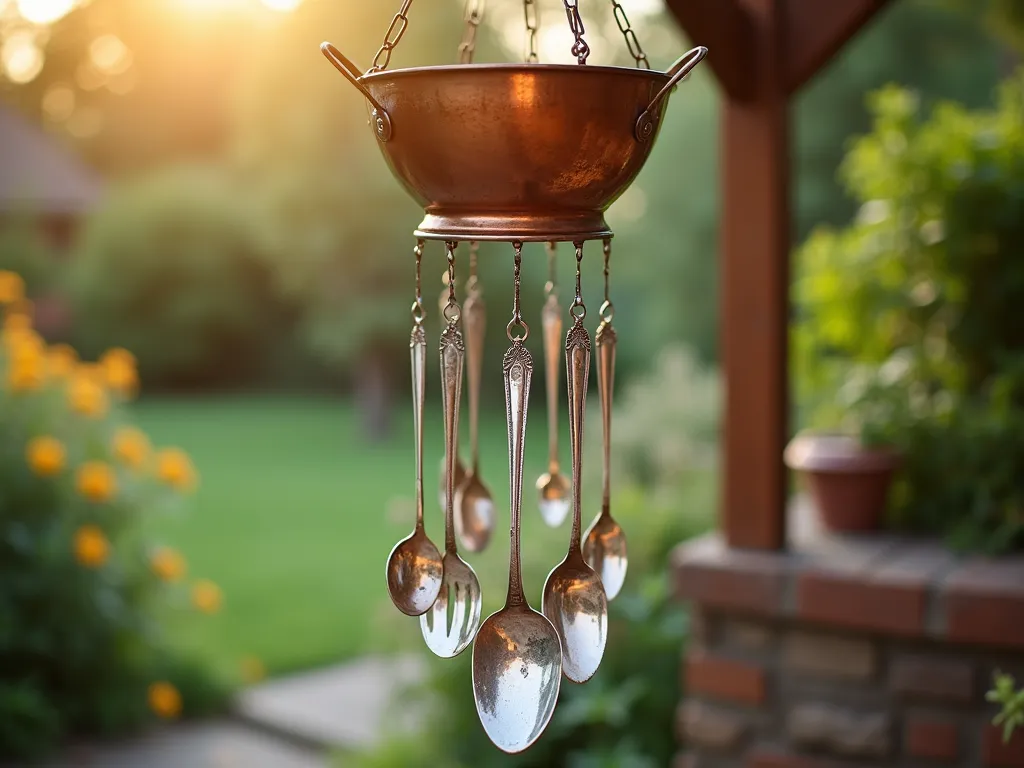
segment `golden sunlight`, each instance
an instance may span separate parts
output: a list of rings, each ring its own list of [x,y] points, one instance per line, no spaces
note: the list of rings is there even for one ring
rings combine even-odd
[[[70,12],[78,4],[78,0],[17,0],[17,10],[24,19],[30,22],[41,25],[55,22]]]
[[[33,33],[27,30],[12,33],[4,42],[0,50],[0,68],[11,82],[18,84],[30,83],[41,72],[44,62],[44,55],[36,41]]]
[[[269,8],[276,11],[286,12],[294,10],[301,4],[302,0],[262,0],[262,3]]]

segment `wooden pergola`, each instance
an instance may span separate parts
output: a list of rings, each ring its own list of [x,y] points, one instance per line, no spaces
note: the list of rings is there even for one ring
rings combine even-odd
[[[789,265],[791,246],[791,136],[790,105],[793,97],[889,0],[666,0],[671,11],[692,40],[711,49],[708,61],[724,96],[721,141],[722,184],[721,249],[721,346],[726,381],[723,483],[720,527],[729,547],[771,550],[784,548],[787,477],[781,456],[789,433],[788,373]]]

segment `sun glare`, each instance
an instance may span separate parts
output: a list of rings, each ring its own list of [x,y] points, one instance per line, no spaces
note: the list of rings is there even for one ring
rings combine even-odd
[[[78,0],[17,0],[17,9],[22,17],[29,22],[42,25],[55,22],[70,12],[77,4]]]
[[[294,10],[301,4],[302,0],[262,0],[262,3],[267,7],[275,11],[286,12]]]

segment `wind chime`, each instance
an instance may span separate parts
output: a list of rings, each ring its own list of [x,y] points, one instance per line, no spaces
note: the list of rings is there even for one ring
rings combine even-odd
[[[529,52],[523,64],[473,64],[475,42],[484,0],[468,0],[458,65],[387,70],[392,54],[406,31],[411,0],[403,1],[369,70],[364,74],[328,42],[320,47],[325,56],[365,97],[378,146],[395,176],[426,213],[415,234],[415,300],[412,307],[411,351],[416,460],[416,521],[413,533],[395,546],[387,563],[387,584],[393,602],[405,614],[419,617],[423,638],[435,655],[452,658],[473,644],[472,682],[476,707],[485,732],[500,749],[514,754],[530,747],[544,731],[554,711],[562,676],[582,684],[595,674],[605,651],[608,601],[619,593],[627,568],[626,539],[609,508],[610,429],[616,342],[609,289],[612,234],[603,213],[631,184],[651,152],[670,92],[708,53],[702,46],[687,52],[664,73],[653,71],[620,3],[610,0],[636,68],[587,65],[589,50],[577,0],[563,0],[577,65],[539,64],[536,46],[538,28],[535,0],[523,0]],[[458,555],[458,544],[475,553],[487,546],[495,523],[495,508],[480,475],[477,429],[485,314],[476,265],[478,241],[510,242],[514,266],[513,302],[503,369],[509,447],[511,543],[507,606],[481,623],[481,589],[474,570]],[[536,482],[540,514],[551,527],[560,526],[571,509],[572,521],[568,554],[545,580],[540,613],[525,598],[520,567],[520,531],[527,410],[535,362],[526,344],[531,332],[519,306],[522,255],[525,243],[546,243],[549,271],[542,321],[549,434],[549,468]],[[422,258],[426,240],[443,241],[447,258],[446,287],[440,309],[445,322],[439,341],[445,444],[440,500],[445,512],[445,543],[443,556],[425,533],[422,446],[427,343],[422,285]],[[594,339],[603,427],[603,499],[600,513],[581,538],[581,466],[584,414],[593,346],[579,277],[587,241],[601,241],[604,259],[604,298]],[[556,243],[572,243],[576,261],[575,295],[568,307],[568,331],[562,341],[563,317],[555,280]],[[572,478],[562,475],[558,460],[557,409],[561,356],[565,356]],[[470,466],[459,463],[457,440],[464,363],[469,370]],[[460,243],[469,243],[469,274],[461,307],[456,296],[456,254]]]

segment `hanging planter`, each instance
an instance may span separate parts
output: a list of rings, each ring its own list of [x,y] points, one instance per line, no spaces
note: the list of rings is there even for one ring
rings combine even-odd
[[[784,458],[787,466],[803,474],[816,507],[825,525],[831,530],[851,532],[877,530],[881,525],[894,473],[901,463],[900,454],[891,448],[864,446],[858,438],[840,433],[804,432],[797,435],[786,448]]]

